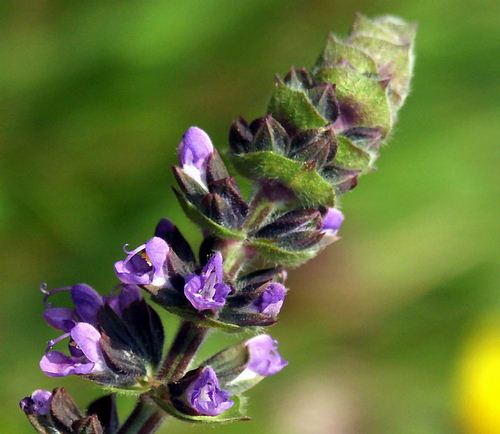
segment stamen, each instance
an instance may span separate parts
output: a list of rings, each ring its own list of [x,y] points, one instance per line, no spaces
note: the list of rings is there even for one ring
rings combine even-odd
[[[68,332],[54,339],[48,341],[45,351],[46,352],[50,351],[54,346],[63,340],[69,337],[70,335],[70,333]]]

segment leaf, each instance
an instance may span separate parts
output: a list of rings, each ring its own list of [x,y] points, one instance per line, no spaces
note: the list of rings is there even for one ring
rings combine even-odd
[[[383,39],[394,43],[398,43],[400,39],[399,38],[398,32],[396,32],[389,26],[383,24],[383,17],[376,19],[371,19],[363,15],[358,13],[355,20],[353,24],[353,34],[362,34],[367,36],[372,37]]]
[[[360,35],[353,35],[352,42],[366,51],[371,55],[377,64],[382,75],[390,78],[389,84],[391,91],[396,93],[394,101],[391,102],[398,108],[401,106],[409,90],[412,70],[411,61],[412,54],[408,46],[398,44],[381,39]]]
[[[234,401],[234,405],[227,411],[217,416],[195,416],[186,414],[180,411],[169,402],[161,398],[160,394],[154,394],[152,397],[159,407],[172,416],[183,421],[192,423],[203,424],[215,424],[228,423],[238,421],[247,421],[251,419],[244,414],[246,405],[246,398],[239,396],[233,396],[230,398]]]
[[[371,158],[370,154],[359,148],[349,139],[342,135],[338,135],[338,146],[335,158],[335,163],[340,166],[349,169],[360,169],[364,171],[369,168]]]
[[[84,416],[70,395],[69,395],[64,388],[57,388],[53,390],[50,408],[50,413],[55,422],[62,427],[67,429],[71,429],[73,423]]]
[[[249,359],[249,352],[243,341],[237,344],[227,348],[221,351],[203,362],[200,366],[209,366],[213,368],[222,386],[238,377],[241,372],[245,369]]]
[[[329,34],[325,47],[317,62],[317,68],[333,67],[346,61],[352,66],[361,72],[375,74],[377,73],[377,68],[375,62],[368,54],[358,47],[355,46],[338,38],[332,33]]]
[[[328,120],[323,117],[314,106],[304,91],[299,89],[295,89],[288,86],[280,79],[277,79],[274,93],[269,104],[268,111],[277,119],[287,125],[291,125],[300,130],[319,128],[328,124]]]
[[[81,419],[73,423],[73,429],[76,434],[103,434],[103,429],[101,425],[97,416],[93,415]]]
[[[280,182],[293,191],[298,198],[304,205],[313,207],[321,205],[330,207],[334,206],[335,200],[335,195],[332,186],[313,169],[310,168],[307,163],[296,161],[274,153],[269,151],[260,151],[242,155],[232,156],[236,168],[244,175],[252,179],[275,180]]]
[[[347,65],[340,65],[335,67],[321,69],[317,72],[318,79],[329,82],[336,85],[336,92],[337,98],[340,104],[340,110],[341,114],[349,112],[350,122],[357,127],[361,127],[380,128],[385,137],[388,134],[392,126],[392,113],[387,91],[378,79],[367,76]]]
[[[234,239],[241,240],[245,239],[245,235],[243,232],[227,228],[210,219],[201,212],[194,204],[190,202],[184,194],[175,189],[173,190],[177,198],[187,217],[191,219],[195,223],[201,226],[220,238],[227,239]]]
[[[224,389],[233,394],[241,394],[254,387],[266,377],[256,374],[252,376],[245,378],[243,373],[242,378],[236,378],[232,381],[224,385]]]
[[[288,250],[273,243],[272,241],[258,239],[260,240],[250,240],[248,245],[258,251],[263,257],[268,264],[277,264],[291,267],[295,267],[304,263],[316,256],[318,252],[318,247],[295,251]]]

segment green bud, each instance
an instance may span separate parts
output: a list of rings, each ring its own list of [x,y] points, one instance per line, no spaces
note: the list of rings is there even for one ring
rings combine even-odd
[[[269,103],[268,115],[249,124],[240,118],[232,124],[229,138],[234,166],[244,175],[254,180],[278,182],[293,192],[301,207],[334,206],[337,196],[355,187],[359,175],[369,172],[373,167],[383,140],[389,136],[397,118],[397,112],[408,94],[413,64],[413,43],[415,35],[415,25],[409,24],[398,18],[387,16],[371,19],[358,14],[351,34],[343,40],[330,33],[325,47],[314,67],[310,72],[305,69],[292,69],[283,79],[277,78],[274,92]],[[268,248],[262,244],[259,250]]]

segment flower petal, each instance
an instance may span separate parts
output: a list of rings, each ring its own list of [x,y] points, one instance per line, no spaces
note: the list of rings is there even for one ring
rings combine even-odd
[[[276,374],[289,364],[288,362],[282,358],[277,349],[278,345],[277,341],[272,339],[271,335],[263,334],[247,340],[246,345],[249,350],[250,356],[247,369],[251,370],[264,377]]]
[[[77,359],[68,356],[58,351],[52,351],[45,354],[40,361],[40,368],[47,376],[58,377],[75,374],[77,369],[79,374],[89,374],[94,369],[94,363],[82,363]]]
[[[340,228],[344,220],[344,216],[341,211],[335,208],[328,208],[328,209],[322,220],[322,230],[334,236]]]
[[[75,325],[74,314],[75,314],[74,309],[67,308],[61,307],[63,308],[48,308],[44,310],[43,316],[45,320],[51,327],[67,332]]]
[[[152,237],[146,244],[145,250],[148,257],[153,267],[154,275],[151,283],[156,286],[161,286],[165,283],[164,266],[167,259],[167,256],[170,249],[166,241],[159,237]]]
[[[104,305],[102,297],[91,287],[85,284],[80,284],[72,286],[71,290],[71,296],[74,303],[76,312],[81,321],[93,324],[97,324],[97,314],[100,308]]]
[[[99,343],[101,336],[98,330],[90,324],[86,323],[78,323],[71,331],[71,337],[89,361],[94,363],[95,365],[93,372],[97,371],[101,371],[106,368],[106,364],[100,348],[100,344]]]
[[[190,127],[185,133],[181,142],[179,145],[178,155],[181,166],[193,166],[200,170],[205,165],[208,158],[213,152],[214,148],[210,138],[206,132],[197,127]]]

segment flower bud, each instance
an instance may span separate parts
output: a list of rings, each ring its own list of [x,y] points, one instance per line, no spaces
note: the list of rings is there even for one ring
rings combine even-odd
[[[115,402],[114,395],[107,395],[89,404],[86,417],[64,388],[57,388],[52,392],[37,389],[32,395],[21,400],[20,406],[38,433],[49,434],[57,433],[72,434],[92,434],[115,433],[118,428],[118,419]]]
[[[179,145],[178,156],[181,167],[186,174],[199,183],[202,187],[207,188],[206,183],[207,185],[206,175],[209,157],[213,154],[214,148],[209,136],[201,129],[197,127],[190,127],[185,133],[181,142]]]
[[[279,77],[268,108],[269,114],[249,125],[242,118],[233,124],[229,136],[234,164],[243,175],[261,182],[277,182],[292,191],[302,206],[334,206],[336,197],[355,187],[359,176],[370,171],[373,167],[382,141],[388,137],[397,117],[397,112],[407,96],[413,67],[413,45],[415,26],[393,17],[380,17],[372,20],[359,15],[351,34],[343,40],[331,34],[317,63],[311,71],[293,68],[282,81]],[[271,131],[266,140],[256,141],[254,125],[264,125],[264,131]],[[268,137],[276,137],[279,130],[281,141]]]
[[[28,397],[23,398],[20,402],[20,408],[27,414],[31,414],[39,416],[46,416],[50,411],[50,406],[52,399],[52,393],[47,390],[37,389]]]
[[[331,236],[335,236],[340,228],[344,220],[344,216],[342,212],[335,208],[328,208],[328,209],[322,219],[322,230],[326,235]]]

